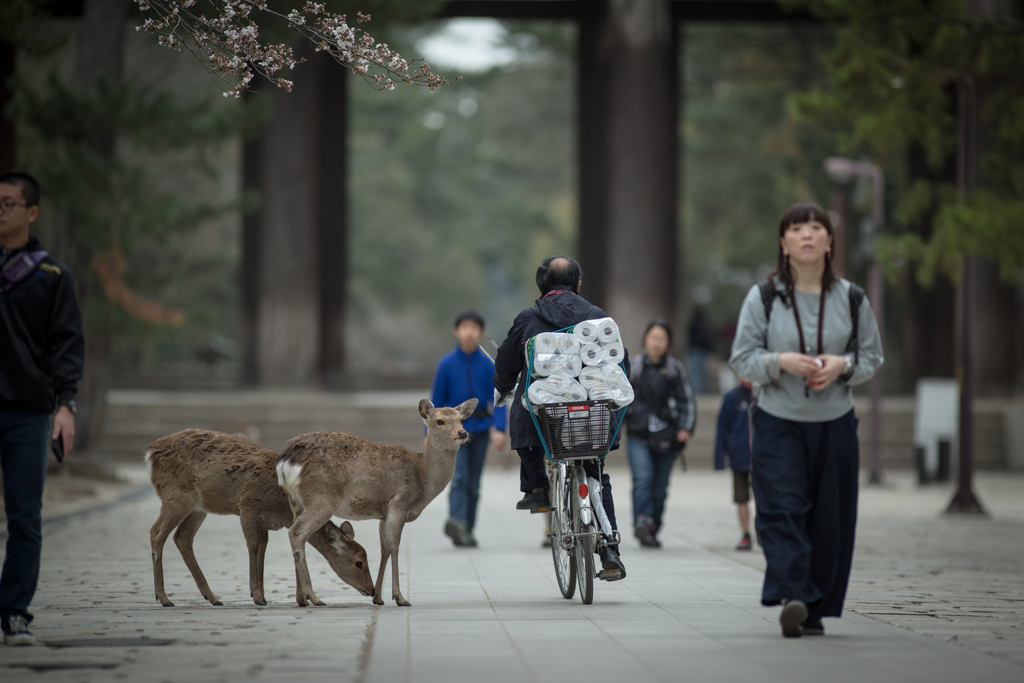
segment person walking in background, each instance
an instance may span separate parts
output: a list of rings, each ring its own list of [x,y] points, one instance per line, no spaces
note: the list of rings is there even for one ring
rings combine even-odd
[[[715,347],[715,335],[703,307],[697,307],[694,311],[689,328],[689,334],[687,354],[687,364],[690,370],[689,379],[692,390],[699,395],[710,391],[710,384],[708,380],[708,360]]]
[[[644,351],[631,360],[630,381],[635,391],[635,401],[628,407],[626,418],[628,437],[627,455],[633,478],[633,497],[634,531],[641,545],[647,547],[661,547],[657,535],[661,528],[673,463],[692,436],[696,421],[696,405],[686,372],[681,362],[667,353],[671,343],[671,329],[666,321],[657,318],[647,326],[643,339]]]
[[[465,311],[456,317],[453,334],[457,341],[456,348],[442,358],[438,365],[432,388],[432,401],[436,407],[454,407],[471,398],[478,398],[479,404],[472,416],[464,421],[463,428],[470,433],[469,441],[461,446],[456,456],[456,468],[451,483],[449,499],[450,514],[444,530],[456,546],[477,547],[477,541],[473,533],[478,505],[480,484],[488,443],[498,452],[504,448],[507,410],[503,407],[494,408],[492,400],[494,366],[477,345],[484,333],[484,319],[475,311]]]
[[[42,495],[51,440],[62,457],[72,450],[75,433],[74,415],[77,384],[83,373],[84,341],[81,318],[71,274],[66,267],[47,253],[29,230],[39,216],[39,186],[32,177],[21,173],[10,173],[0,176],[0,458],[8,535],[0,585],[0,623],[6,645],[32,645],[36,641],[28,627],[34,617],[27,611],[35,593],[40,568]]]
[[[733,473],[733,500],[736,505],[742,537],[735,549],[746,551],[752,550],[749,507],[750,495],[751,447],[749,428],[749,410],[754,401],[752,391],[752,383],[746,379],[741,379],[739,384],[724,395],[718,417],[714,456],[714,466],[716,470],[724,470],[728,464]]]
[[[878,326],[862,289],[835,274],[830,263],[834,232],[827,213],[814,203],[791,205],[780,221],[777,266],[766,282],[752,287],[742,304],[730,364],[738,376],[749,378],[760,387],[752,420],[752,485],[757,507],[756,526],[767,561],[761,604],[783,606],[780,618],[783,636],[823,635],[822,617],[841,617],[853,556],[858,494],[859,446],[851,387],[869,380],[884,361]]]

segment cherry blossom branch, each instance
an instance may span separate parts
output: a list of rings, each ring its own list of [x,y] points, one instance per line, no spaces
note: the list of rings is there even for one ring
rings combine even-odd
[[[422,60],[414,70],[401,55],[386,44],[377,42],[361,28],[348,26],[345,15],[330,14],[324,4],[307,0],[304,6],[292,10],[286,15],[271,9],[265,0],[213,0],[210,4],[217,13],[212,19],[195,9],[198,0],[136,0],[146,21],[135,30],[157,35],[160,44],[175,50],[189,49],[226,88],[224,96],[239,97],[257,74],[290,92],[294,82],[275,75],[283,69],[291,70],[303,60],[296,60],[292,49],[284,44],[264,44],[259,39],[259,28],[253,16],[259,12],[277,17],[302,36],[313,43],[317,52],[326,52],[338,62],[383,91],[395,89],[397,83],[426,86],[432,91],[449,83],[448,79],[432,73],[429,64]],[[370,20],[369,16],[357,12],[357,24],[362,25]],[[375,68],[381,73],[370,73]]]

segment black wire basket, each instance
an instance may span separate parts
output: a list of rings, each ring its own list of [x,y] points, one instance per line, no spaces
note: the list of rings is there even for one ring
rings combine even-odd
[[[540,405],[537,415],[543,437],[550,451],[550,457],[554,459],[586,459],[605,456],[610,448],[617,407],[612,401],[603,400],[574,403],[553,403]]]

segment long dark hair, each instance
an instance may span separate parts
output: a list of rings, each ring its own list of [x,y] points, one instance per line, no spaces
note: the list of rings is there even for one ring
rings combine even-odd
[[[834,245],[835,233],[829,215],[821,206],[812,202],[804,202],[791,205],[784,214],[779,225],[779,238],[784,237],[786,231],[792,224],[815,221],[824,226]],[[768,276],[770,282],[781,282],[787,291],[791,291],[794,286],[792,275],[788,262],[780,242],[778,249],[777,266]],[[832,266],[831,251],[826,253],[824,270],[822,276],[821,286],[824,293],[839,279]]]

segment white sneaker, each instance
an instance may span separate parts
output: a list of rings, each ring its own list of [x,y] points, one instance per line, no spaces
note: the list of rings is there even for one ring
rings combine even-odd
[[[4,644],[11,646],[28,646],[35,645],[36,641],[35,637],[28,629],[28,624],[24,617],[20,615],[12,615],[8,618],[6,627],[4,630]]]

